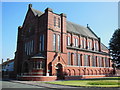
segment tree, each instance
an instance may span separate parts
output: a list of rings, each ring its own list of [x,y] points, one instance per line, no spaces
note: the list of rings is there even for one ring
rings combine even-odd
[[[111,58],[114,63],[115,63],[117,64],[115,65],[120,64],[120,29],[119,29],[115,30],[115,32],[113,34],[112,38],[110,40],[109,46]]]

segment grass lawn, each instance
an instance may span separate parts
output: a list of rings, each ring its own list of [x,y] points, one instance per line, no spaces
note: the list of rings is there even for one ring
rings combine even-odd
[[[60,81],[49,82],[45,82],[45,83],[54,84],[67,85],[75,86],[79,86],[92,87],[120,87],[120,77],[107,77],[105,78],[96,79],[82,80],[74,80]]]

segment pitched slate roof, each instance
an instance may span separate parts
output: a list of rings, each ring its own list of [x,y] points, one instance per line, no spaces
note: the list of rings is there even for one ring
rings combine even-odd
[[[40,16],[44,13],[43,12],[36,10],[32,8],[31,9],[36,17],[36,15]]]
[[[97,35],[88,27],[88,28],[74,23],[69,21],[66,22],[67,31],[70,32],[74,33],[79,34],[93,38],[98,39]],[[44,13],[43,12],[36,10],[32,8],[31,9],[36,17],[36,15],[40,16]],[[105,45],[101,43],[101,49],[106,50],[108,50],[106,46]]]
[[[102,42],[101,44],[101,49],[104,50],[108,50],[108,49]]]
[[[85,36],[91,37],[97,39],[99,38],[89,29],[80,25],[74,23],[69,21],[67,21],[67,26],[66,24],[67,28],[67,31],[70,32],[78,34],[81,34]],[[32,8],[31,9],[35,15],[36,17],[36,15],[41,16],[43,13],[39,11]]]
[[[86,27],[84,27],[82,26],[69,21],[67,21],[67,31],[70,32],[78,34],[81,34],[85,36],[91,37],[97,39],[99,38],[91,31],[91,30]]]

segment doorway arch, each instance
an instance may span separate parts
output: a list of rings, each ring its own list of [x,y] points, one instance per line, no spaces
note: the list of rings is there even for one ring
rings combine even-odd
[[[23,73],[29,73],[29,66],[28,62],[24,62],[23,65]]]
[[[56,66],[56,71],[57,79],[63,79],[64,78],[63,71],[63,67],[59,62]]]

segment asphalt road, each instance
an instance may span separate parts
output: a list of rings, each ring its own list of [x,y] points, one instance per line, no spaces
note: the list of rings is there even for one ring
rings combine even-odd
[[[35,85],[31,85],[18,83],[14,82],[6,81],[0,81],[1,84],[2,82],[2,88],[46,88],[44,87],[43,87]],[[47,89],[49,90],[48,87]]]

